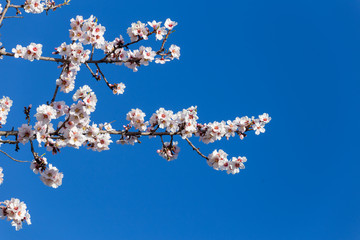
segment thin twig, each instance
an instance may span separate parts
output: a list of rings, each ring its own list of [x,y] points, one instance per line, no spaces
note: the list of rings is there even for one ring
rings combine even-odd
[[[194,150],[201,156],[206,159],[209,160],[209,158],[207,157],[199,151],[199,148],[196,148],[188,138],[185,138],[185,139],[188,143],[193,149]]]
[[[158,54],[164,51],[164,46],[168,38],[171,33],[171,31],[169,30],[163,40],[160,50],[157,52]]]
[[[14,161],[24,163],[28,162],[28,163],[31,161],[24,161],[18,160],[12,157],[8,154],[5,152],[1,150],[0,151],[0,152],[4,154],[8,157]]]
[[[9,17],[4,17],[4,19],[17,18],[25,18],[22,16],[7,16]]]
[[[101,80],[98,78],[100,77],[96,75],[92,70],[88,63],[85,63],[85,65],[88,69],[93,77],[97,80]]]
[[[54,90],[53,98],[51,100],[50,104],[52,104],[55,100],[59,89],[59,85],[56,85],[55,92]],[[62,74],[68,66],[68,64],[64,64],[64,65],[60,74],[60,79]]]
[[[94,49],[95,49],[95,45],[93,43],[92,47],[90,59],[91,61],[93,59]]]
[[[101,70],[98,64],[96,62],[95,64],[99,72],[103,78],[105,82],[110,89],[113,89],[114,85],[111,85],[107,80],[105,76]]]
[[[18,144],[19,142],[18,141],[6,140],[0,140],[0,143],[11,144]]]
[[[102,57],[101,61],[107,60],[106,59],[118,49],[123,48],[129,48],[127,47],[138,42],[144,39],[145,38],[140,37],[139,36],[137,40],[136,40],[123,45],[120,45],[116,47],[103,58]],[[155,33],[156,31],[154,30],[147,35],[148,36],[149,36]]]

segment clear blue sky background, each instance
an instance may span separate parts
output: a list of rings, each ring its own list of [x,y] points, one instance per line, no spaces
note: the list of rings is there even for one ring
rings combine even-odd
[[[6,221],[0,221],[1,239],[127,239],[131,240],[144,239],[250,239],[360,239],[359,145],[360,33],[360,0],[313,0],[291,1],[286,0],[192,1],[117,1],[73,0],[70,5],[46,16],[24,14],[25,19],[7,19],[1,29],[1,41],[9,51],[18,44],[25,46],[31,42],[42,43],[46,57],[64,41],[68,42],[69,19],[81,14],[86,18],[94,14],[107,29],[105,36],[109,41],[121,34],[126,36],[126,28],[133,22],[172,19],[180,23],[168,42],[181,46],[181,60],[162,65],[151,64],[135,73],[125,67],[107,66],[103,69],[111,82],[124,82],[127,86],[125,95],[113,96],[103,82],[96,82],[83,67],[77,79],[76,88],[88,83],[100,99],[92,120],[96,122],[116,121],[113,126],[119,128],[125,123],[125,114],[132,108],[140,108],[149,115],[161,106],[176,111],[197,104],[201,122],[228,120],[238,116],[268,113],[274,118],[263,135],[257,136],[252,133],[243,141],[236,139],[205,145],[193,139],[206,155],[220,147],[233,156],[247,156],[246,170],[235,176],[213,170],[184,141],[180,141],[181,152],[178,160],[168,163],[155,152],[161,145],[159,139],[144,139],[142,144],[131,146],[112,145],[112,150],[99,153],[84,149],[80,150],[65,149],[56,157],[47,152],[48,159],[64,173],[63,185],[57,189],[46,187],[27,165],[15,163],[1,156],[0,166],[4,168],[5,180],[0,189],[0,200],[16,197],[26,202],[32,216],[33,225],[16,232]],[[23,107],[31,103],[36,107],[51,98],[60,71],[53,62],[31,62],[4,57],[0,62],[1,81],[0,94],[10,97],[15,101],[5,129],[24,124]],[[27,144],[16,154],[10,146],[1,146],[18,159],[31,160],[31,153]],[[71,103],[70,96],[62,93],[59,98]]]

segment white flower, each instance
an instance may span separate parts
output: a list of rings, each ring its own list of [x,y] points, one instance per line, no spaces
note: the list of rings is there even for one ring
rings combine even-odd
[[[259,115],[259,119],[263,122],[265,123],[269,123],[271,121],[271,117],[269,117],[269,114],[265,113],[261,115]]]
[[[265,132],[265,127],[264,129],[265,123],[263,122],[256,121],[253,126],[253,128],[255,132],[256,135],[260,135],[258,134],[263,133]]]
[[[155,63],[165,64],[166,62],[170,61],[170,59],[161,57],[162,58],[157,58],[155,59]]]
[[[227,158],[228,154],[224,152],[224,151],[220,149],[219,151],[215,150],[208,156],[208,160],[207,161],[208,165],[212,167],[216,170],[225,170],[228,166],[229,165],[228,160]]]
[[[169,18],[165,21],[165,24],[164,24],[167,29],[172,30],[174,26],[175,27],[178,23],[174,21],[173,21]]]
[[[22,124],[22,126],[18,128],[18,141],[24,144],[28,142],[29,140],[33,139],[34,131],[33,131],[31,126],[29,126],[26,124]]]
[[[141,110],[137,108],[136,109],[132,109],[131,111],[127,113],[126,118],[126,120],[130,121],[130,126],[132,126],[141,131],[145,131],[147,127],[148,124],[149,123],[144,121],[145,113]]]
[[[227,126],[226,124],[225,127],[226,131],[225,136],[228,140],[230,138],[228,137],[233,137],[235,136],[235,132],[236,132],[238,128],[232,121],[228,120],[227,122]]]
[[[35,116],[37,120],[45,123],[49,123],[52,119],[56,119],[57,113],[55,109],[52,107],[44,104],[42,105],[41,105],[37,108]]]
[[[169,49],[169,50],[171,54],[172,58],[176,58],[179,59],[180,55],[180,47],[176,46],[177,45],[172,44],[170,48]]]
[[[80,97],[80,99],[84,99],[92,90],[88,85],[83,85],[85,86],[80,87],[75,93],[72,98],[74,102],[75,101],[78,100]]]
[[[42,172],[40,172],[41,176],[40,177],[41,181],[46,185],[53,188],[57,188],[62,185],[63,173],[60,173],[58,169],[50,164],[49,163],[48,168],[47,168]]]
[[[4,174],[3,175],[3,170],[0,166],[0,186],[3,182]]]
[[[239,158],[233,157],[232,160],[231,160],[228,168],[227,171],[228,174],[235,174],[240,172],[240,169],[245,169],[245,165],[243,163],[247,161],[247,158],[245,157],[237,157]]]
[[[23,57],[25,59],[32,61],[35,59],[39,60],[41,55],[42,55],[42,44],[38,44],[32,43],[30,45],[26,47],[26,50]]]
[[[140,50],[141,54],[142,53],[144,60],[149,61],[153,61],[155,56],[156,56],[156,52],[154,50],[153,52],[151,47],[141,47]]]
[[[3,124],[5,124],[7,119],[7,116],[9,112],[13,102],[9,97],[5,97],[5,96],[1,99],[0,100],[0,127]]]
[[[23,58],[25,54],[26,50],[26,48],[21,46],[22,45],[17,45],[16,48],[13,48],[12,51],[14,53],[14,57],[17,58]]]
[[[148,26],[149,25],[154,28],[154,30],[158,29],[160,26],[162,22],[156,22],[154,19],[152,22],[148,22]]]
[[[114,88],[112,89],[114,94],[123,94],[124,92],[124,90],[126,87],[124,83],[120,83],[118,84],[114,84]]]
[[[59,102],[55,102],[51,103],[51,105],[56,111],[56,118],[58,118],[64,115],[69,112],[69,107],[66,105],[64,101],[57,101]]]
[[[156,40],[162,40],[167,33],[166,29],[164,28],[166,27],[160,27],[162,28],[158,28],[156,31]]]
[[[147,25],[139,21],[137,23],[133,23],[132,22],[131,27],[128,28],[127,31],[128,34],[131,39],[131,41],[134,41],[138,39],[138,37],[140,37],[147,41],[148,37],[149,36],[147,36],[149,32],[147,27],[145,26]]]
[[[62,56],[70,56],[71,52],[71,48],[69,44],[68,46],[65,42],[63,43],[58,47],[56,49],[58,53]]]

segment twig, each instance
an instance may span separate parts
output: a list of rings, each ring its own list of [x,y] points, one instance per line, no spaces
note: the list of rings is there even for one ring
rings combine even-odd
[[[95,45],[93,43],[92,47],[90,59],[91,61],[93,59],[94,49],[95,49]]]
[[[85,65],[88,69],[92,75],[97,81],[100,80],[99,76],[94,73],[88,63],[85,63]]]
[[[23,18],[23,16],[7,16],[9,17],[4,17],[4,19],[17,18]]]
[[[55,100],[59,89],[59,85],[56,85],[55,92],[54,90],[53,98],[51,100],[50,104],[52,104]],[[60,74],[60,78],[61,76],[64,71],[68,66],[68,64],[64,64],[64,65]]]
[[[209,160],[209,158],[207,157],[199,151],[199,148],[196,148],[188,138],[185,138],[185,139],[188,143],[193,149],[194,150],[201,156],[206,159]]]
[[[111,90],[113,89],[114,85],[110,84],[107,80],[105,76],[101,70],[98,64],[96,62],[95,64],[99,72],[103,78],[107,85]]]
[[[1,150],[0,151],[0,152],[4,154],[8,157],[14,161],[24,163],[28,162],[28,163],[31,161],[23,161],[15,159],[5,152]]]
[[[6,140],[0,140],[0,143],[11,144],[18,144],[19,142],[18,141]]]
[[[164,46],[167,40],[167,39],[171,33],[171,31],[168,31],[166,35],[163,40],[161,47],[159,51],[157,51],[157,55],[158,54],[164,51]]]

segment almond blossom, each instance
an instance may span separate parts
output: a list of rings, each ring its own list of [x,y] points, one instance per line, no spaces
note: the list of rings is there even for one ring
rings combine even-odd
[[[6,219],[11,222],[12,220],[11,225],[15,227],[17,231],[21,229],[22,227],[22,223],[25,222],[29,225],[31,224],[30,215],[24,202],[20,202],[20,200],[15,198],[10,199],[12,200],[7,200],[3,202],[0,202],[0,218],[2,219]]]
[[[40,172],[40,178],[41,180],[44,184],[53,188],[57,188],[62,185],[63,174],[59,172],[59,170],[51,164],[49,164],[47,168],[44,171]]]
[[[225,171],[229,174],[235,174],[245,167],[246,157],[233,157],[229,161],[227,153],[222,150],[215,150],[207,156],[201,153],[199,149],[193,145],[190,139],[196,137],[202,142],[207,144],[237,136],[241,139],[245,137],[248,131],[254,131],[256,135],[265,132],[265,125],[270,122],[271,118],[266,112],[257,118],[245,116],[226,121],[222,120],[204,123],[199,122],[197,107],[193,106],[177,112],[160,108],[154,111],[149,119],[145,120],[146,114],[138,108],[131,109],[126,115],[127,123],[119,130],[114,129],[110,122],[94,123],[91,116],[96,109],[98,98],[89,85],[79,86],[71,98],[73,102],[55,101],[58,91],[69,93],[75,89],[77,74],[85,66],[97,81],[104,81],[114,94],[124,94],[125,83],[110,83],[99,65],[103,63],[124,66],[136,72],[142,66],[147,66],[154,61],[159,64],[164,64],[180,57],[180,47],[174,44],[167,48],[165,44],[177,23],[169,18],[164,23],[155,21],[144,23],[140,21],[134,22],[126,31],[131,41],[127,43],[121,35],[113,40],[105,40],[106,27],[100,24],[96,17],[92,15],[88,18],[79,15],[70,20],[69,36],[71,43],[60,41],[54,52],[55,57],[42,57],[42,44],[30,43],[26,48],[18,44],[12,49],[12,53],[7,53],[0,42],[0,60],[4,55],[29,60],[44,60],[56,62],[61,70],[56,81],[56,89],[52,100],[38,106],[34,115],[36,122],[30,125],[34,119],[30,114],[30,107],[25,109],[27,124],[23,124],[14,131],[2,131],[0,136],[10,137],[14,136],[15,140],[0,140],[0,144],[5,143],[15,144],[18,150],[18,143],[29,144],[33,158],[30,168],[35,174],[39,174],[42,182],[47,186],[54,188],[61,186],[64,175],[43,156],[38,153],[38,149],[44,147],[53,154],[58,154],[63,148],[68,147],[78,149],[82,147],[98,152],[108,150],[113,142],[112,136],[117,137],[116,143],[133,145],[141,142],[139,138],[147,136],[161,140],[162,147],[156,152],[168,161],[177,160],[180,150],[178,143],[174,138],[183,139],[201,156],[206,159],[208,165],[216,170]],[[0,218],[7,218],[18,231],[24,222],[31,224],[30,217],[25,204],[14,198],[0,203]],[[45,0],[26,0],[21,7],[28,13],[38,13],[58,8],[53,1]],[[3,97],[0,101],[0,127],[6,123],[9,110],[13,103],[8,97]],[[148,39],[152,34],[156,40],[162,40],[161,47],[157,49],[136,43]],[[0,166],[0,185],[3,181],[3,170]],[[38,144],[38,148],[32,143],[36,140]],[[99,52],[105,56],[97,58]],[[170,138],[167,142],[162,138]],[[4,9],[0,6],[0,12]]]
[[[3,182],[4,174],[3,175],[3,170],[0,166],[0,186]]]

